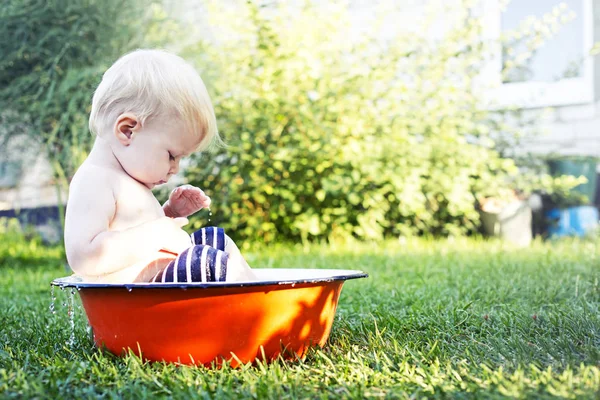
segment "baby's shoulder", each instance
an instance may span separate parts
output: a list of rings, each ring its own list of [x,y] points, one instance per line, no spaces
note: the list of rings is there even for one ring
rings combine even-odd
[[[84,162],[77,171],[73,177],[70,184],[70,190],[76,189],[79,187],[92,187],[99,189],[104,186],[112,186],[114,183],[117,177],[115,172],[108,168],[101,167],[93,164],[87,164]]]
[[[86,220],[89,218],[97,218],[104,215],[104,210],[109,214],[113,213],[115,200],[114,191],[114,180],[111,171],[97,166],[84,163],[80,167],[75,174],[70,182],[69,191],[67,213],[71,218],[75,215],[80,216],[85,215]],[[94,208],[95,212],[91,214],[89,213],[90,207]]]

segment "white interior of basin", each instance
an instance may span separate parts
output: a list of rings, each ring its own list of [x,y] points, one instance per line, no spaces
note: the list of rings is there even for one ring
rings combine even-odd
[[[297,280],[324,279],[349,276],[351,275],[362,274],[362,271],[352,270],[326,269],[252,269],[259,281],[286,281]]]
[[[290,283],[302,281],[351,279],[364,274],[364,271],[354,270],[330,269],[265,269],[257,268],[253,270],[258,279],[253,281],[241,282],[217,282],[202,283],[202,285],[219,285],[228,284],[226,285],[236,284],[264,282]],[[89,283],[96,284],[103,284],[100,282],[86,282],[80,277],[75,275],[54,280],[61,285],[80,284],[85,284]],[[108,284],[106,286],[133,286],[140,285],[149,286],[149,282],[140,283]],[[187,283],[192,286],[194,283]],[[163,284],[156,284],[158,286]]]

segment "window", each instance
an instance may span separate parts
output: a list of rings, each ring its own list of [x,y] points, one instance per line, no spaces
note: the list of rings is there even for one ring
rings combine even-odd
[[[526,108],[579,104],[592,102],[594,97],[593,88],[593,60],[589,53],[593,45],[593,23],[592,0],[511,0],[501,12],[500,0],[490,0],[486,3],[485,18],[485,25],[491,38],[502,38],[503,45],[498,48],[494,63],[494,79],[498,87],[490,92],[490,101],[501,106],[514,105]],[[505,66],[505,74],[500,73]]]

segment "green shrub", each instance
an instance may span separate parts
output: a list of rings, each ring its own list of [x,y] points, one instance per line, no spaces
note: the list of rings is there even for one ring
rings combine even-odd
[[[229,146],[215,155],[197,159],[187,176],[191,182],[205,189],[213,198],[213,222],[225,226],[237,237],[263,241],[327,239],[352,236],[367,239],[379,239],[385,236],[413,234],[451,235],[469,233],[476,229],[479,217],[475,207],[477,196],[493,195],[508,188],[507,177],[518,173],[514,162],[499,155],[492,140],[493,116],[483,108],[472,89],[473,81],[489,55],[481,37],[481,22],[469,16],[469,8],[462,9],[461,20],[441,42],[428,41],[426,35],[400,36],[386,44],[378,43],[373,35],[365,37],[357,43],[346,39],[342,31],[347,16],[345,8],[328,9],[327,17],[321,16],[319,7],[308,4],[299,10],[279,4],[279,10],[250,4],[236,9],[236,19],[219,11],[215,26],[223,27],[222,20],[227,19],[234,34],[224,35],[218,46],[198,58],[211,89],[221,132]],[[247,20],[247,25],[235,25]]]

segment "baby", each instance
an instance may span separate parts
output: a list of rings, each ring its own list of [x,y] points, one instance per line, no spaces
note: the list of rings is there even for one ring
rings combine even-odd
[[[175,189],[162,207],[150,190],[157,185],[163,184],[179,171],[180,160],[196,151],[201,151],[220,141],[212,104],[201,78],[193,68],[178,56],[160,50],[137,50],[122,57],[106,71],[93,97],[89,126],[96,139],[91,152],[72,179],[66,213],[65,242],[67,259],[74,272],[89,281],[118,283],[147,282],[237,281],[254,279],[254,275],[233,241],[219,228],[205,228],[190,235],[181,228],[189,222],[186,217],[210,205],[211,200],[198,188],[186,184]]]

